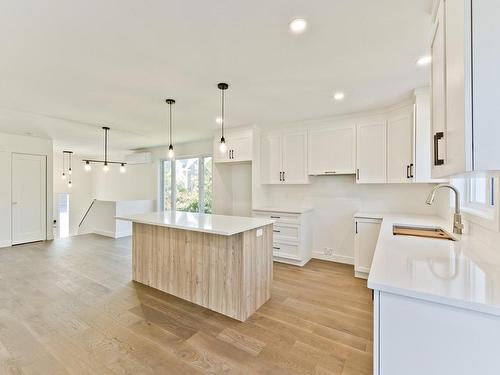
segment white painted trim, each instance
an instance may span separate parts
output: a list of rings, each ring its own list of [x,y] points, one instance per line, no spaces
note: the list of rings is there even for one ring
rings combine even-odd
[[[313,251],[312,254],[312,258],[315,259],[325,260],[340,263],[352,265],[354,265],[354,258],[353,256],[349,256],[336,254],[328,255],[324,255],[323,251],[319,250],[321,251]]]
[[[288,264],[297,266],[302,267],[306,264],[308,263],[311,258],[308,258],[302,261],[285,258],[277,256],[274,256],[273,259],[274,262],[276,262]]]
[[[0,241],[0,248],[8,247],[12,246],[11,241],[7,240],[8,241]]]
[[[108,237],[113,238],[115,238],[115,233],[110,231],[105,231],[93,229],[92,233]]]
[[[120,238],[132,236],[132,232],[130,231],[124,231],[120,232],[117,232],[114,237],[115,238]]]

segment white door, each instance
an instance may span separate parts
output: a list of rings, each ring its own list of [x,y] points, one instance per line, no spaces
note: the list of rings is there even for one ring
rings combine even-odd
[[[262,138],[262,143],[261,166],[262,182],[268,184],[282,184],[282,154],[281,135],[269,135]]]
[[[45,240],[46,238],[46,156],[37,155],[19,154],[12,154],[12,241],[13,245],[23,243]]]
[[[307,164],[307,132],[305,131],[289,133],[283,134],[282,143],[282,148],[283,180],[284,184],[304,184],[308,183]]]
[[[356,143],[355,130],[354,126],[349,127],[317,130],[312,130],[309,132],[308,145],[308,175],[314,175],[345,174],[355,174]]]
[[[356,219],[355,224],[356,225],[355,232],[355,271],[359,273],[367,274],[369,273],[381,226],[381,221],[376,219]],[[357,276],[367,276],[358,274]]]
[[[414,173],[413,150],[413,117],[409,114],[401,117],[388,120],[387,125],[387,183],[405,183],[412,182]]]
[[[358,125],[357,130],[357,183],[386,183],[387,179],[386,167],[386,122]]]
[[[445,39],[445,30],[444,3],[441,2],[436,19],[435,30],[431,45],[432,60],[431,77],[431,117],[432,139],[433,144],[432,153],[432,177],[434,178],[443,176],[443,168],[445,160],[446,148],[446,141],[445,137],[446,129],[446,68],[445,58],[446,58],[445,50],[446,46]]]

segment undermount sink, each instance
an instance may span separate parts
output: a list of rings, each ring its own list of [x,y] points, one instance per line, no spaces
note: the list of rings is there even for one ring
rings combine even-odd
[[[393,227],[393,234],[396,235],[423,237],[441,239],[455,241],[455,238],[447,232],[441,228],[437,227],[429,226],[419,226],[403,225],[399,225],[395,224]]]

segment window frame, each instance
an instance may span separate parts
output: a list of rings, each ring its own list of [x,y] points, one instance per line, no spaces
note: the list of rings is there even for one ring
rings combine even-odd
[[[193,159],[198,159],[198,198],[199,202],[198,213],[205,213],[205,165],[204,163],[206,158],[211,158],[212,166],[212,184],[213,182],[213,155],[209,154],[202,154],[200,155],[184,156],[176,158],[170,159],[165,158],[160,160],[159,181],[159,202],[158,206],[160,211],[166,211],[165,204],[165,163],[170,161],[171,175],[171,207],[168,209],[176,212],[176,160]]]
[[[500,200],[499,187],[499,178],[497,174],[491,173],[474,173],[451,179],[450,183],[459,190],[461,197],[461,208],[463,215],[466,220],[484,227],[493,231],[500,232],[500,221],[499,204]],[[472,178],[484,177],[488,179],[486,186],[486,203],[483,204],[472,201],[471,196],[472,191],[471,186]],[[453,198],[450,194],[451,209],[455,207]]]

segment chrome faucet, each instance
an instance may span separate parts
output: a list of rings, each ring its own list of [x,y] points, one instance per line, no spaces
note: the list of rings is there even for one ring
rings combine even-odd
[[[462,234],[463,227],[461,215],[460,204],[460,195],[458,190],[453,186],[449,184],[439,184],[432,189],[427,198],[426,201],[427,204],[430,205],[432,204],[435,198],[436,191],[441,188],[448,188],[455,192],[455,211],[453,219],[453,233],[458,234]]]

